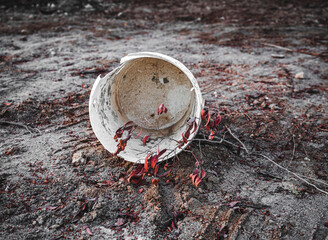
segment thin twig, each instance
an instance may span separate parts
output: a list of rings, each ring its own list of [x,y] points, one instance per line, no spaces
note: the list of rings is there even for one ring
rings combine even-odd
[[[201,141],[198,141],[199,144],[198,144],[201,157],[202,160],[203,157],[201,145],[200,142],[201,144]]]
[[[297,178],[303,181],[309,185],[313,187],[319,191],[326,194],[327,196],[328,194],[328,192],[325,191],[313,184],[308,181],[299,175],[291,171],[277,163],[273,160],[267,156],[263,154],[255,153],[251,153],[254,155],[262,156],[264,158],[277,166],[282,169],[293,175]]]
[[[309,182],[309,181],[303,178],[307,178],[320,183],[328,186],[328,184],[324,182],[314,178],[309,177],[299,174],[297,174],[282,166],[271,159],[265,155],[261,154],[253,153],[254,154],[261,156],[265,158],[276,165],[277,166],[282,169],[293,175],[299,179],[303,181],[311,186],[315,188],[319,191],[324,193],[328,195],[328,192],[325,191],[321,189],[315,185]],[[247,153],[249,156],[250,154],[245,146],[237,137],[233,135],[230,129],[226,126],[227,129],[232,136],[242,144],[244,149]],[[293,135],[293,136],[294,145],[292,158],[293,160],[294,156],[296,148],[295,140]]]
[[[234,135],[230,129],[230,128],[225,125],[231,136],[237,140],[243,147],[247,154],[249,154],[249,152],[245,145],[239,138]]]
[[[220,141],[216,141],[205,139],[192,139],[188,141],[203,141],[211,143],[217,143],[222,144],[220,143],[225,142],[235,147],[239,147],[237,145],[226,140],[222,139]]]
[[[67,128],[78,124],[82,122],[87,121],[87,119],[81,119],[77,121],[69,124],[60,126],[56,128],[56,131],[61,130],[65,128]]]
[[[90,114],[89,113],[89,111],[76,115],[76,117],[80,117],[86,115]]]
[[[311,52],[304,51],[298,50],[296,50],[288,48],[273,44],[267,43],[263,43],[263,45],[272,47],[276,48],[290,52],[295,52],[299,53],[304,54],[315,56],[322,56],[323,54]]]
[[[193,152],[194,151],[183,149],[182,151],[191,153],[197,162],[199,162],[199,161]]]
[[[67,110],[75,110],[81,108],[88,107],[88,104],[82,104],[84,105],[80,105],[73,107],[71,107]]]
[[[73,148],[75,146],[71,145],[67,145],[65,146],[64,146],[61,148],[54,151],[53,154],[55,154],[61,151],[69,148]]]
[[[325,182],[321,180],[310,177],[300,174],[297,175],[304,177],[308,179],[312,179],[311,180],[322,184],[328,186],[328,183]]]
[[[25,128],[28,132],[32,134],[33,133],[29,128],[28,126],[20,123],[5,121],[0,121],[0,125],[1,124],[13,125]]]

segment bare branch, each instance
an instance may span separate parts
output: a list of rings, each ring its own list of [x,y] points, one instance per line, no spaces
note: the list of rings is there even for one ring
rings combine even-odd
[[[245,145],[239,138],[234,135],[230,129],[230,128],[225,125],[231,136],[235,138],[243,147],[247,154],[249,154],[249,152]]]
[[[311,183],[307,180],[300,176],[300,175],[293,172],[284,167],[277,163],[273,160],[267,156],[263,154],[256,153],[252,153],[253,155],[257,155],[262,157],[269,161],[280,168],[295,176],[297,178],[301,180],[309,185],[313,187],[319,191],[327,195],[328,195],[328,192],[325,191],[315,185]]]
[[[5,121],[0,121],[0,125],[1,124],[13,125],[25,128],[28,132],[32,134],[33,133],[28,126],[20,123]]]

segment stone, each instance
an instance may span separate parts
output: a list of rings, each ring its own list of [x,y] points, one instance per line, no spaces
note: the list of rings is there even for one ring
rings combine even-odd
[[[36,220],[39,225],[42,225],[44,222],[44,218],[40,215]]]
[[[72,157],[72,164],[75,166],[81,165],[85,165],[87,161],[87,159],[83,151],[77,151],[79,152],[75,152]]]

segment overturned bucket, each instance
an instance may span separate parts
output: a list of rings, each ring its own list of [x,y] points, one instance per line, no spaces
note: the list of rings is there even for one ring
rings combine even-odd
[[[182,134],[186,129],[188,120],[193,117],[199,127],[200,123],[200,113],[203,106],[203,99],[198,85],[196,80],[190,71],[179,61],[171,57],[159,53],[149,52],[132,53],[121,59],[120,65],[104,77],[98,77],[93,86],[91,93],[89,105],[89,112],[91,124],[95,134],[103,146],[112,153],[116,151],[117,147],[117,143],[114,139],[116,131],[126,122],[132,121],[139,127],[134,132],[134,134],[129,140],[124,151],[120,152],[118,155],[128,161],[133,162],[144,163],[145,156],[149,153],[156,153],[158,150],[167,149],[165,155],[161,156],[160,161],[170,158],[182,151],[188,144],[183,145],[180,149],[177,142],[182,139]],[[169,110],[164,114],[158,115],[158,108],[162,103]],[[142,137],[150,135],[148,144],[143,145]],[[195,131],[187,138],[190,140],[196,135],[197,131]],[[141,130],[142,128],[141,136],[137,136]]]

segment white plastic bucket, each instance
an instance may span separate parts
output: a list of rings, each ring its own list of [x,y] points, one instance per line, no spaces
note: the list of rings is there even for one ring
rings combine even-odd
[[[91,124],[95,134],[103,146],[109,151],[113,153],[117,148],[117,142],[114,141],[114,136],[117,130],[125,123],[132,120],[138,127],[131,138],[127,143],[126,149],[118,154],[118,155],[128,161],[133,162],[144,163],[145,156],[150,152],[155,153],[159,150],[167,149],[166,154],[160,157],[159,161],[172,157],[182,151],[189,144],[185,144],[182,148],[178,148],[178,141],[182,139],[182,134],[186,129],[186,124],[189,118],[195,117],[198,127],[200,124],[200,113],[203,106],[203,99],[197,81],[189,70],[179,61],[171,57],[159,53],[149,52],[132,53],[121,59],[120,65],[102,79],[99,75],[93,86],[90,97],[89,106],[89,112]],[[158,108],[162,103],[169,110],[164,114],[158,115]],[[142,138],[147,135],[150,135],[150,141],[143,147]],[[189,140],[196,136],[197,130],[189,136]],[[135,138],[139,133],[142,127],[142,133],[140,137]]]

